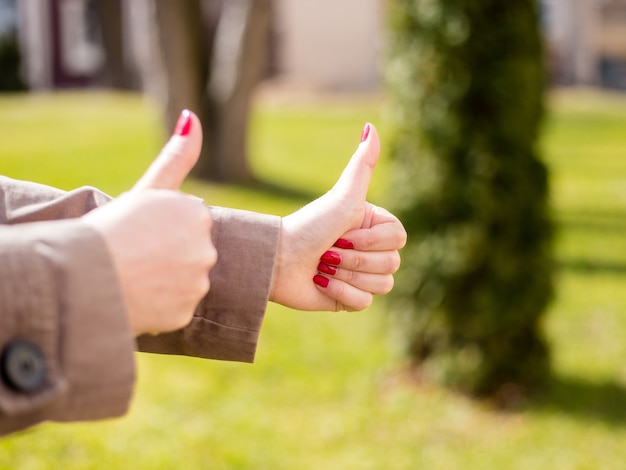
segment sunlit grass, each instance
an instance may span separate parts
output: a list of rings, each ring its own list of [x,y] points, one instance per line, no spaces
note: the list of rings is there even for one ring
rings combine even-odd
[[[418,386],[401,373],[401,359],[392,338],[383,302],[360,314],[301,313],[270,305],[255,365],[250,365],[138,354],[138,383],[130,414],[118,420],[79,424],[46,424],[0,441],[0,469],[80,468],[211,469],[375,469],[619,469],[626,460],[626,242],[626,97],[568,90],[553,95],[542,147],[552,173],[552,203],[558,231],[555,247],[559,264],[556,295],[545,324],[552,347],[555,367],[554,380],[545,395],[528,404],[525,411],[503,414],[449,392],[427,385]],[[156,106],[133,95],[76,93],[44,96],[0,97],[0,174],[71,188],[88,183],[116,195],[132,185],[165,140]],[[377,101],[294,104],[263,104],[257,107],[251,125],[250,152],[257,177],[272,185],[316,195],[328,190],[356,146],[364,120],[377,123],[386,150],[388,131]],[[188,181],[183,188],[213,203],[285,215],[305,201],[258,190]],[[385,202],[387,155],[385,151],[370,195],[375,202]]]

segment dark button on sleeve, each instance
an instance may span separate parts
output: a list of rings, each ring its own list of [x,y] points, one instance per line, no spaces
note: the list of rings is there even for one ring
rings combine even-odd
[[[0,367],[3,381],[11,388],[20,392],[33,392],[42,386],[46,376],[46,365],[45,358],[40,348],[32,342],[20,339],[21,340],[15,340],[8,344],[4,350],[0,359]]]

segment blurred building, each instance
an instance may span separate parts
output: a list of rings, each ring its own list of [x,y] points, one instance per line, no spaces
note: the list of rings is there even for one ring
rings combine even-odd
[[[347,89],[375,89],[379,84],[380,40],[383,28],[381,11],[384,0],[343,0],[339,2],[332,0],[275,0],[271,72],[287,81],[314,88]],[[104,52],[92,0],[21,0],[17,3],[19,30],[24,60],[23,69],[25,77],[31,88],[38,89],[97,85],[104,62]],[[135,62],[144,73],[153,73],[150,25],[147,20],[151,13],[150,0],[134,0],[123,3],[124,29],[127,41],[128,60]]]
[[[275,27],[277,36],[276,51],[278,63],[277,72],[287,80],[308,86],[333,89],[376,89],[380,84],[381,58],[383,54],[382,44],[384,27],[384,0],[276,0],[276,8]]]
[[[594,85],[616,88],[626,89],[626,0],[543,0],[544,22],[550,59],[552,78],[556,83]]]
[[[380,88],[384,37],[384,7],[387,0],[275,0],[271,55],[271,74],[286,82],[313,89],[370,90]],[[17,23],[23,59],[23,75],[32,89],[87,86],[101,83],[105,55],[93,0],[0,0],[0,32]],[[543,11],[543,24],[547,40],[552,78],[555,83],[598,85],[626,89],[626,0],[541,0]],[[125,38],[126,47],[124,58],[139,76],[156,73],[154,32],[150,26],[151,0],[134,0],[122,3],[123,15],[120,26]]]
[[[22,49],[23,63],[23,74],[31,89],[49,89],[67,87],[81,87],[93,84],[103,65],[104,55],[96,18],[91,2],[84,0],[20,0],[18,4],[19,20],[19,35]]]

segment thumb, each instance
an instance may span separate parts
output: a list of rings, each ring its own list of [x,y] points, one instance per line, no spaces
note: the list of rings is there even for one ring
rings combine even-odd
[[[197,116],[188,110],[184,110],[178,119],[174,133],[145,173],[134,186],[133,190],[152,189],[161,189],[178,190],[190,171],[196,163],[200,154],[202,143],[202,131],[200,122]]]
[[[369,184],[380,153],[380,140],[376,129],[371,123],[366,123],[361,134],[361,142],[333,188],[333,191],[341,197],[362,200],[366,199]]]

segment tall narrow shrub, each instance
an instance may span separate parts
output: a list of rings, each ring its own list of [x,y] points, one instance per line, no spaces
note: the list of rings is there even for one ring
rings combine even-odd
[[[542,333],[542,319],[552,292],[551,225],[548,208],[548,174],[538,155],[537,143],[542,119],[545,78],[538,0],[391,0],[389,51],[387,80],[393,100],[392,113],[395,129],[393,140],[395,209],[407,227],[409,243],[404,251],[393,304],[400,318],[409,357],[424,375],[473,394],[499,396],[512,390],[526,392],[543,383],[549,371],[549,351]]]

